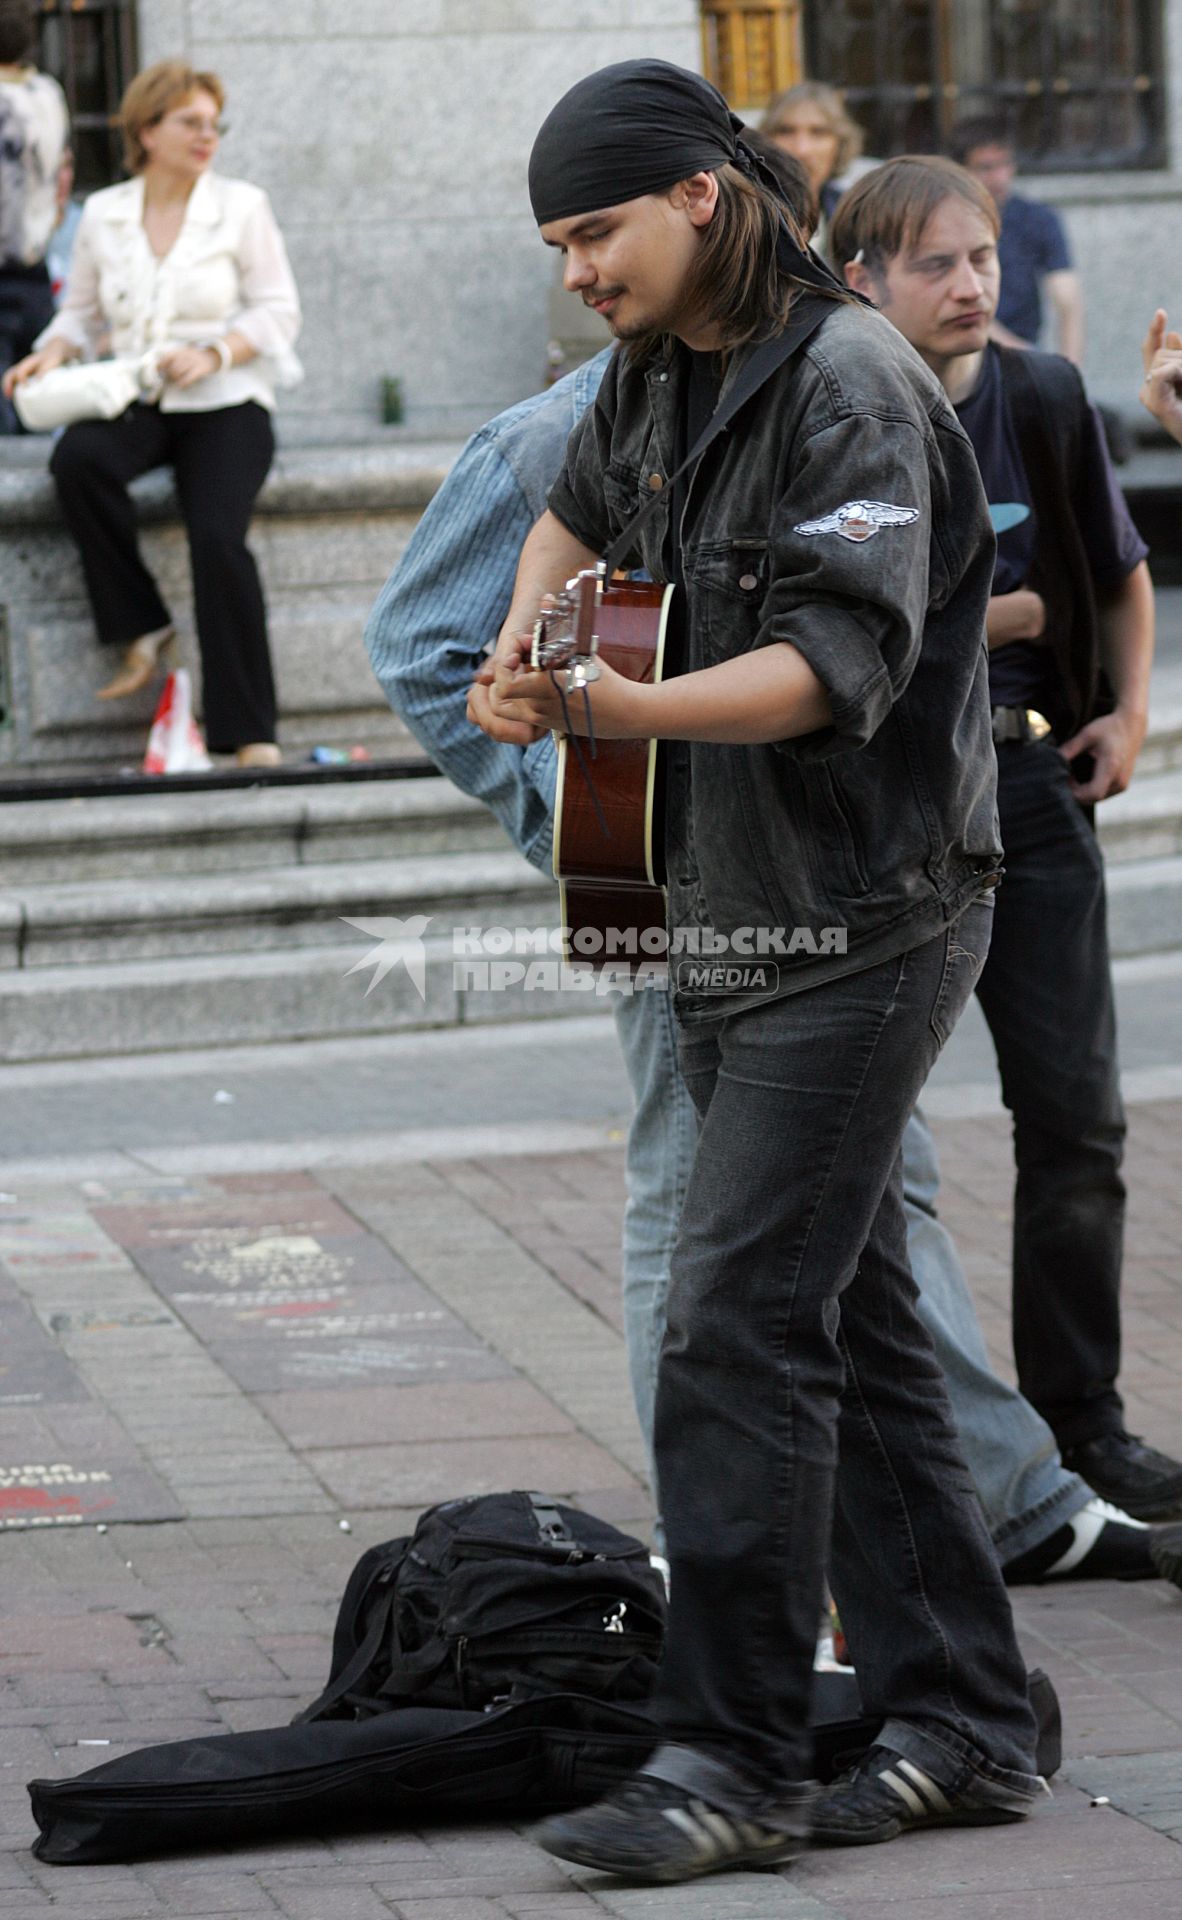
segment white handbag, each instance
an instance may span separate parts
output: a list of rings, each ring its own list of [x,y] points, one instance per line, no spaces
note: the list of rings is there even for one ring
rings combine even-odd
[[[23,425],[32,432],[47,431],[90,419],[116,419],[143,393],[143,360],[113,359],[58,367],[19,383],[13,391],[13,404]]]

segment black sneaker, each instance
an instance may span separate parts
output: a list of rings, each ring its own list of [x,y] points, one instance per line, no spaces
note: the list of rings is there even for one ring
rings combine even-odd
[[[1182,1463],[1144,1444],[1138,1437],[1118,1429],[1062,1450],[1063,1465],[1080,1475],[1095,1492],[1137,1519],[1150,1521],[1182,1518]]]
[[[820,1794],[813,1807],[810,1838],[814,1844],[840,1846],[873,1844],[888,1841],[909,1830],[930,1827],[1011,1823],[1024,1818],[1031,1804],[1017,1801],[1009,1808],[975,1798],[971,1789],[954,1790],[939,1786],[922,1768],[887,1747],[876,1745]]]
[[[660,1883],[678,1882],[716,1871],[773,1867],[792,1860],[804,1845],[804,1836],[762,1826],[713,1806],[692,1792],[642,1772],[604,1799],[588,1807],[549,1818],[533,1830],[531,1837],[552,1854],[588,1867],[642,1881]]]
[[[1182,1525],[1156,1527],[1149,1529],[1149,1551],[1156,1572],[1159,1577],[1182,1589]]]

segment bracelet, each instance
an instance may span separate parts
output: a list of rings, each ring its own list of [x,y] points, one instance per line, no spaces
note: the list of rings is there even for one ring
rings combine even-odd
[[[214,352],[218,356],[221,372],[228,372],[233,366],[233,355],[231,347],[225,337],[204,341],[203,347]]]

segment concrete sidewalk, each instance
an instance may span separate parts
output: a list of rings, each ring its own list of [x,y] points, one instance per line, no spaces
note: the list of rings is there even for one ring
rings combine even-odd
[[[622,1147],[457,1157],[444,1159],[300,1168],[294,1144],[286,1164],[247,1173],[138,1171],[128,1162],[72,1184],[20,1185],[0,1201],[0,1564],[3,1568],[0,1915],[176,1916],[280,1914],[291,1920],[566,1920],[566,1915],[781,1916],[790,1920],[1182,1920],[1182,1595],[1162,1584],[1083,1583],[1019,1592],[1016,1607],[1029,1660],[1050,1670],[1063,1700],[1067,1761],[1053,1799],[1024,1827],[913,1836],[885,1848],[808,1856],[780,1873],[717,1876],[688,1888],[632,1890],[554,1863],[509,1828],[465,1828],[294,1843],[125,1868],[43,1868],[33,1861],[25,1780],[74,1773],[149,1742],[281,1723],[324,1682],[333,1613],[351,1563],[366,1544],[406,1530],[425,1504],[460,1493],[537,1484],[642,1532],[651,1516],[624,1363],[618,1299]],[[1131,1426],[1182,1453],[1182,1194],[1176,1173],[1182,1104],[1158,1101],[1133,1108],[1125,1374]],[[960,1240],[998,1363],[1006,1364],[1007,1123],[988,1114],[939,1120],[945,1215]],[[603,1111],[571,1118],[602,1129],[616,1090],[602,1082]]]

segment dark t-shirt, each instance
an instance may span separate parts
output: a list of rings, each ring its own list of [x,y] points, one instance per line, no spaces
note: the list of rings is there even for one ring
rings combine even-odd
[[[1038,538],[1038,523],[1003,386],[999,356],[993,347],[986,349],[980,378],[971,395],[955,410],[972,443],[990,506],[1016,505],[1030,508],[1027,519],[999,535],[993,594],[1008,594],[1027,583]],[[1094,409],[1089,409],[1082,441],[1080,481],[1073,504],[1082,540],[1090,558],[1093,583],[1099,588],[1120,583],[1146,556],[1148,550],[1134,526],[1111,465],[1103,430]],[[990,652],[990,694],[993,705],[1033,707],[1053,718],[1062,706],[1060,681],[1051,646],[1018,641]]]
[[[1037,344],[1042,326],[1041,282],[1048,273],[1070,269],[1073,264],[1063,224],[1057,212],[1046,204],[1011,194],[1002,207],[998,253],[1001,272],[1001,287],[997,319],[1022,340]]]
[[[697,351],[683,348],[687,369],[674,458],[674,471],[683,463],[690,449],[705,430],[717,406],[720,392],[719,356],[712,351]],[[667,540],[668,578],[684,586],[679,531],[694,468],[672,486]]]

